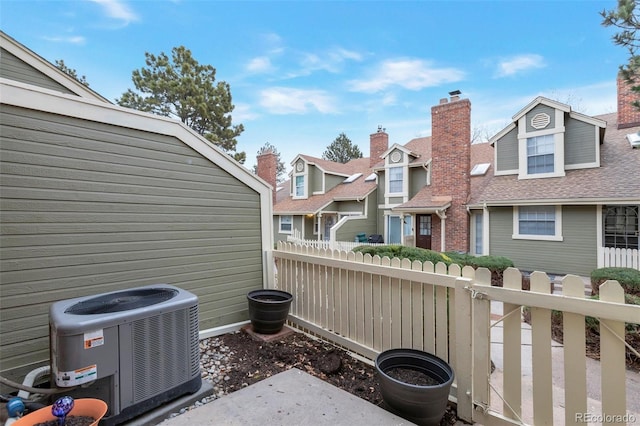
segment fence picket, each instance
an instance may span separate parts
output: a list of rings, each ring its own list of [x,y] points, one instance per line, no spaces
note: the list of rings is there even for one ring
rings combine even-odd
[[[363,272],[357,271],[355,278],[355,306],[356,310],[355,315],[355,340],[360,342],[364,341],[365,310],[364,308],[365,300],[364,293]],[[355,256],[355,261],[363,264],[363,255],[359,251]]]
[[[372,287],[373,291],[372,296],[373,334],[373,348],[378,352],[382,351],[383,345],[383,323],[382,300],[382,277],[378,274],[372,274]],[[372,264],[377,265],[381,265],[382,259],[376,254],[372,259]]]
[[[424,296],[423,291],[424,283],[413,281],[411,284],[411,299],[412,303],[411,307],[412,317],[412,324],[411,333],[412,347],[420,350],[424,350],[424,323],[423,316]],[[422,270],[422,262],[415,260],[411,265],[411,269],[416,270]]]
[[[607,374],[602,374],[601,380],[602,392],[602,413],[604,418],[611,420],[602,424],[615,424],[616,416],[624,416],[626,412],[626,386],[619,386],[626,381],[625,347],[623,341],[625,334],[625,326],[624,322],[600,319],[600,354],[601,370]],[[618,281],[608,280],[600,286],[600,300],[625,304],[624,292]]]
[[[531,312],[532,343],[533,408],[534,412],[534,425],[553,425],[553,396],[551,343],[552,345],[551,330],[551,310],[537,307],[532,307]],[[550,294],[550,282],[548,277],[544,272],[535,271],[530,276],[532,292]]]
[[[503,389],[504,393],[503,398],[503,411],[506,417],[513,419],[519,419],[522,415],[522,364],[521,360],[522,344],[522,332],[521,305],[517,304],[503,303],[503,358],[504,362],[503,369]],[[507,268],[503,274],[503,287],[509,289],[522,290],[522,276],[519,270],[515,268]]]
[[[375,317],[373,305],[374,281],[374,275],[365,271],[363,274],[363,299],[364,333],[363,340],[365,345],[374,348],[373,330],[375,322]],[[372,263],[372,257],[370,254],[366,254],[363,258],[363,263],[370,264]]]
[[[382,330],[382,351],[392,348],[391,335],[391,278],[387,276],[381,276],[381,296]],[[382,258],[381,263],[384,266],[390,266],[392,261],[386,256]]]
[[[390,282],[391,301],[391,347],[397,348],[402,346],[402,299],[401,278],[400,280],[395,273]],[[390,265],[394,268],[399,268],[401,265],[401,260],[397,258],[393,258]]]
[[[578,422],[578,413],[587,413],[586,372],[585,320],[585,316],[573,313],[563,312],[563,335],[564,359],[572,362],[564,362],[565,402],[565,425],[574,425],[583,424],[582,420]],[[580,277],[573,275],[568,275],[562,279],[562,290],[564,296],[585,298],[584,283]]]
[[[472,295],[472,309],[473,323],[474,367],[472,375],[473,399],[473,404],[478,406],[480,412],[488,411],[490,406],[489,389],[489,383],[491,371],[490,348],[490,301],[489,299]],[[478,268],[475,275],[476,283],[473,290],[482,291],[483,287],[489,287],[491,284],[491,272],[485,268]]]
[[[436,296],[435,305],[435,318],[434,318],[436,330],[436,349],[435,354],[439,357],[449,362],[447,317],[448,317],[447,296],[447,288],[443,286],[436,286],[435,291]],[[439,274],[447,275],[447,267],[443,262],[438,262],[435,267],[435,272]]]

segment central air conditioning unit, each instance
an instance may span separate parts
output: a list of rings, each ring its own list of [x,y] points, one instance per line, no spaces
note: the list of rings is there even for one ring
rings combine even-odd
[[[194,294],[171,285],[153,285],[97,295],[66,300],[53,303],[50,308],[50,338],[52,379],[58,387],[75,387],[66,394],[75,398],[99,398],[107,403],[109,411],[99,424],[104,425],[119,424],[183,395],[196,392],[201,388],[198,312],[198,299]]]

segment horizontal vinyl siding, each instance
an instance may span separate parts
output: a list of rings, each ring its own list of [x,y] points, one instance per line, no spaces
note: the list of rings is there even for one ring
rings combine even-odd
[[[205,329],[247,319],[246,292],[262,286],[262,260],[259,194],[176,139],[170,137],[2,105],[1,111],[0,192],[1,225],[0,248],[0,355],[2,370],[23,369],[48,359],[48,308],[53,301],[158,283],[174,284],[199,296],[200,328]]]
[[[422,167],[414,167],[409,169],[409,179],[410,189],[409,198],[413,198],[418,192],[426,186],[427,182],[427,171]]]
[[[496,161],[496,171],[498,172],[518,169],[518,130],[517,127],[510,131],[495,143]]]
[[[571,118],[566,118],[565,148],[565,165],[571,165],[596,162],[596,133],[594,125]]]
[[[530,271],[537,270],[553,274],[575,274],[587,276],[596,268],[597,261],[596,218],[596,211],[594,206],[562,206],[563,241],[545,241],[512,239],[513,229],[513,214],[511,208],[490,208],[490,254],[507,257],[512,260],[517,268]]]
[[[68,94],[74,94],[70,90],[29,65],[4,49],[0,49],[0,77],[53,90]]]

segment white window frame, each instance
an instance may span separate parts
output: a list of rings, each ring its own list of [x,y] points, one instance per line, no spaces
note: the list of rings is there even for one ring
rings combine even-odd
[[[471,230],[470,249],[470,253],[477,256],[484,255],[484,246],[485,238],[484,231],[485,225],[484,221],[485,217],[482,211],[476,211],[471,214]],[[477,250],[479,244],[481,250]]]
[[[405,167],[401,165],[402,166],[395,166],[387,168],[387,194],[402,195],[405,193]],[[401,179],[399,180],[400,184],[400,191],[391,191],[391,171],[395,169],[399,169],[401,173]],[[398,182],[397,180],[392,182]]]
[[[553,241],[563,241],[562,230],[562,206],[558,205],[554,206],[550,206],[514,206],[513,211],[513,232],[512,239],[532,240]],[[555,223],[554,235],[523,234],[520,233],[520,209],[528,207],[554,207],[554,225]]]
[[[279,233],[284,234],[292,234],[293,230],[293,216],[291,215],[280,215],[279,218]],[[287,230],[283,230],[283,225],[289,225],[291,229]],[[288,223],[285,219],[283,222],[283,218],[289,218],[289,219]]]
[[[527,138],[525,150],[526,150],[526,163],[527,175],[541,175],[551,173],[555,173],[556,167],[555,160],[556,152],[553,134],[547,134],[545,135],[535,136]],[[530,172],[530,161],[534,158],[551,155],[553,159],[552,169],[551,171],[535,172]],[[544,147],[551,147],[551,152],[538,153],[532,154],[529,153],[530,144],[532,144],[534,149],[539,150]]]
[[[564,140],[565,138],[564,111],[556,108],[555,115],[555,127],[547,129],[527,132],[526,113],[518,121],[519,134],[518,135],[518,162],[519,166],[518,173],[518,179],[533,179],[565,176]],[[546,136],[551,134],[554,144],[554,171],[545,173],[536,173],[530,174],[528,171],[528,166],[527,143],[530,138]],[[507,174],[503,172],[501,174]]]
[[[294,174],[294,178],[292,180],[292,187],[293,185],[292,191],[293,197],[291,198],[298,199],[307,199],[307,175],[303,173],[304,174]],[[298,195],[298,181],[299,177],[302,181],[301,189],[302,187],[302,193]]]

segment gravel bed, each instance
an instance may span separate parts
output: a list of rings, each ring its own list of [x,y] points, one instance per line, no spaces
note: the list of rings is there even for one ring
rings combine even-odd
[[[170,414],[169,419],[215,400],[227,393],[223,385],[225,381],[227,381],[231,378],[226,374],[230,367],[230,361],[229,357],[232,353],[229,347],[225,346],[220,337],[213,337],[204,339],[199,342],[201,358],[200,364],[202,380],[212,382],[214,390],[212,394],[197,401],[190,406],[181,408],[179,412]]]

